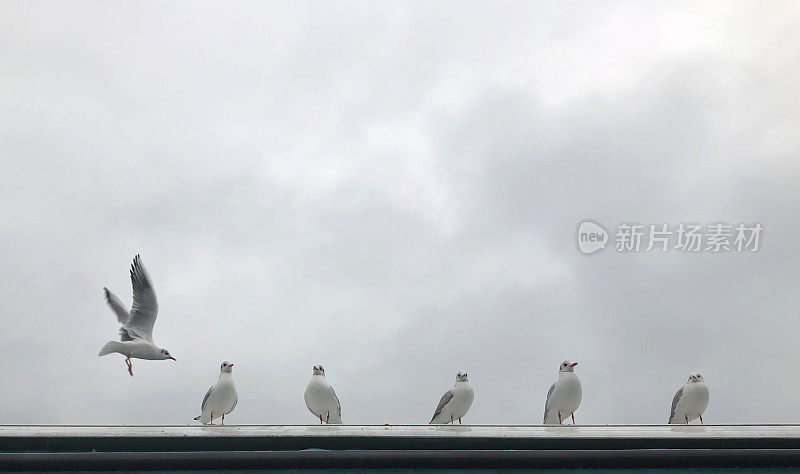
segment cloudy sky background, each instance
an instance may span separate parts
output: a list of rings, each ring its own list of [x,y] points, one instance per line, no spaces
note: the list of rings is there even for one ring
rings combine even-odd
[[[262,3],[264,2],[0,2],[0,374],[0,423],[190,424],[223,359],[233,361],[240,401],[230,423],[314,423],[302,400],[313,363],[322,363],[341,400],[345,423],[425,423],[458,370],[468,371],[477,396],[466,423],[540,424],[545,395],[563,358],[577,359],[584,392],[578,423],[664,423],[675,391],[695,369],[704,375],[712,391],[707,423],[800,422],[799,270],[800,116],[800,6],[795,2],[544,3],[520,2]],[[758,253],[686,254],[681,252],[620,254],[608,249],[588,258],[576,251],[575,226],[586,217],[602,223],[761,223],[765,228]],[[130,305],[128,265],[139,252],[154,281],[161,306],[154,339],[179,361],[134,361],[135,378],[128,377],[121,355],[97,358],[99,347],[116,335],[117,325],[101,294],[106,285]]]

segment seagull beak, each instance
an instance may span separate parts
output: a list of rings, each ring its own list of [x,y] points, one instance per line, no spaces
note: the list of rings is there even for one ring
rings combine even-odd
[[[232,364],[229,364],[229,367],[233,367],[234,364],[230,363]]]
[[[177,361],[175,358],[170,356],[169,359],[174,360],[172,361]]]
[[[579,363],[575,362],[571,364],[570,367],[574,367]]]

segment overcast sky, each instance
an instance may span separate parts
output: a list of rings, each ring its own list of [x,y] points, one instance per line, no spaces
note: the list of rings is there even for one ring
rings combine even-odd
[[[584,390],[577,423],[665,423],[673,395],[692,371],[702,372],[711,390],[706,423],[800,422],[800,291],[800,133],[800,6],[795,2],[484,2],[223,2],[59,2],[3,1],[0,9],[0,423],[192,424],[206,389],[216,381],[221,360],[232,360],[240,401],[228,423],[313,424],[302,397],[314,364],[322,364],[341,401],[345,423],[426,423],[458,370],[467,371],[476,393],[467,423],[541,424],[545,396],[562,359],[576,359]],[[757,253],[615,252],[611,247],[588,257],[576,249],[576,227],[587,217],[613,231],[619,223],[760,223],[764,228]],[[160,306],[154,339],[179,361],[134,361],[131,379],[120,354],[97,358],[100,346],[117,335],[118,324],[103,300],[103,285],[131,304],[128,267],[139,252],[154,282]]]

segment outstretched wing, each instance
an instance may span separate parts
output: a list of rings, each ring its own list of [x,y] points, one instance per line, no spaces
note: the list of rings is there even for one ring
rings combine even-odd
[[[103,287],[108,304],[117,317],[119,323],[123,325],[119,331],[120,335],[120,339],[122,342],[133,340],[133,338],[124,326],[127,324],[129,319],[129,313],[127,309],[120,299],[107,288]]]
[[[668,423],[672,423],[674,416],[675,418],[675,413],[677,405],[682,397],[684,392],[684,387],[681,387],[676,393],[674,397],[672,402],[670,415],[669,418]]]
[[[142,263],[139,255],[137,254],[132,262],[130,273],[133,290],[133,304],[130,312],[130,316],[125,328],[136,336],[152,342],[152,331],[157,317],[158,307],[156,296],[153,287],[152,283]]]
[[[128,321],[129,317],[129,313],[127,309],[120,299],[109,290],[108,288],[104,287],[105,296],[108,304],[117,317],[119,323],[125,325]]]
[[[431,420],[431,422],[440,414],[445,406],[452,400],[454,396],[452,390],[447,390],[441,398],[439,403]]]
[[[544,416],[543,423],[546,423],[547,414],[548,412],[552,394],[553,394],[556,384],[554,383],[550,388],[547,395],[544,413]]]
[[[201,406],[201,414],[207,402],[214,387],[215,386],[213,386],[209,388],[203,399]],[[238,399],[237,397],[237,401],[238,403]]]

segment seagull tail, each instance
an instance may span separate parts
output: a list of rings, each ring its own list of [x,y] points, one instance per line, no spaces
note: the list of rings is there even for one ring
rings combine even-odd
[[[196,417],[195,416],[194,420],[199,421],[204,425],[205,425],[211,420],[203,420],[203,415],[201,415]]]
[[[117,350],[119,343],[115,341],[109,341],[102,347],[98,355],[99,357],[107,355],[115,352],[119,352]]]

